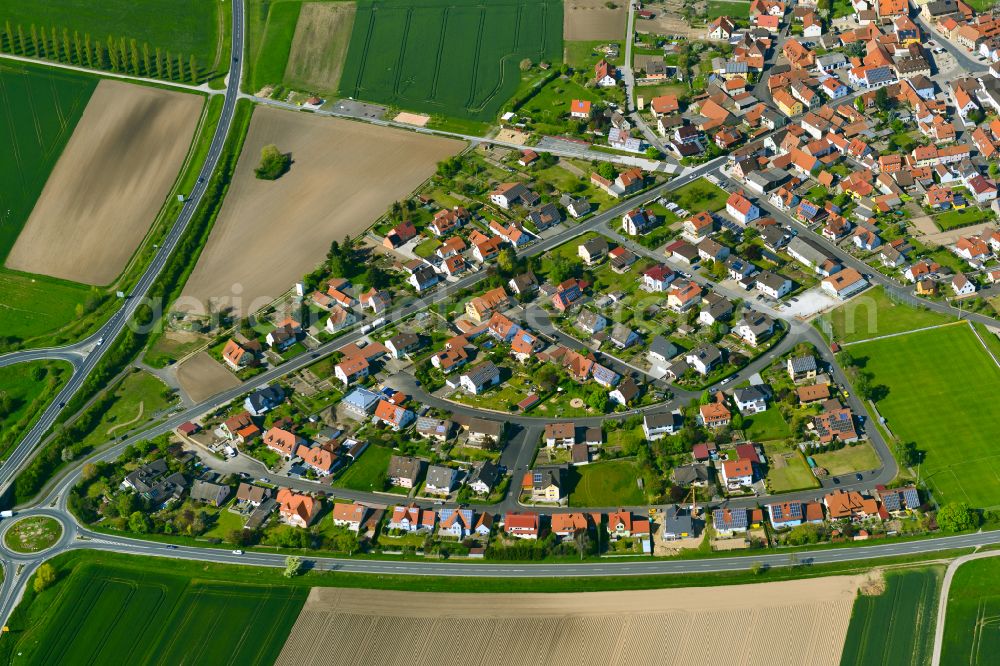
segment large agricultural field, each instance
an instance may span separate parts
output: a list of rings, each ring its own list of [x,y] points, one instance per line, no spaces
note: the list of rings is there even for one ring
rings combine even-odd
[[[103,42],[111,35],[116,40],[122,37],[148,43],[152,47],[182,55],[185,61],[193,54],[202,66],[214,68],[226,65],[225,56],[220,53],[222,42],[228,40],[228,29],[225,23],[228,16],[227,2],[200,0],[54,0],[40,2],[26,2],[22,0],[0,0],[0,15],[15,28],[19,23],[27,34],[32,24],[47,27],[53,26],[60,32],[66,28],[71,35],[75,31]]]
[[[928,663],[932,647],[937,608],[938,589],[940,585],[941,571],[939,567],[887,572],[885,576],[885,589],[880,595],[861,595],[856,599],[840,666],[908,666]]]
[[[462,149],[462,142],[337,119],[268,108],[256,108],[230,190],[203,254],[186,286],[178,308],[198,314],[210,299],[239,313],[253,312],[281,295],[324,258],[331,241],[360,234],[395,201],[402,198],[433,173],[436,163]],[[253,175],[262,147],[271,143],[292,154],[291,170],[276,181],[259,180]]]
[[[225,583],[148,569],[139,572],[127,567],[86,561],[74,568],[67,578],[45,594],[50,595],[45,612],[22,633],[5,635],[5,639],[18,641],[11,651],[19,664],[258,664],[262,666],[272,664],[303,602],[305,591],[295,587]]]
[[[305,2],[300,10],[285,72],[284,80],[287,85],[312,91],[333,92],[337,90],[351,37],[356,8],[355,2]]]
[[[941,664],[967,664],[977,666],[995,663],[1000,650],[1000,559],[994,557],[969,561],[961,565],[956,571],[949,590],[942,648]]]
[[[359,99],[390,104],[410,110],[482,121],[494,121],[501,107],[514,95],[520,80],[519,64],[522,60],[560,62],[562,54],[563,9],[561,0],[495,0],[489,3],[474,4],[445,0],[425,0],[416,6],[409,0],[359,0],[347,58],[340,82],[340,94]]]
[[[276,85],[282,83],[296,29],[298,18],[303,5],[303,0],[250,0],[246,5],[246,18],[247,22],[245,72],[243,87],[244,92],[253,94],[261,91],[266,85]]]
[[[0,182],[4,183],[0,195],[0,261],[6,259],[59,157],[74,131],[98,82],[96,78],[14,63],[0,62],[0,150],[6,157],[0,161]]]
[[[609,3],[605,0],[565,0],[563,34],[566,41],[589,40],[619,40],[626,33],[628,10],[628,4],[623,1]]]
[[[332,663],[329,655],[339,655],[335,663],[413,666],[470,663],[470,651],[455,649],[454,636],[475,637],[475,663],[575,665],[580,664],[687,664],[734,663],[734,654],[754,655],[750,663],[838,665],[854,599],[862,578],[845,576],[739,586],[648,591],[547,594],[485,594],[431,593],[319,588],[313,589],[276,664],[306,666]]]
[[[105,80],[101,80],[7,259],[7,268],[101,286],[116,279],[153,222],[181,168],[197,126],[203,99],[195,95]]]
[[[0,161],[0,259],[2,265],[24,226],[51,172],[75,128],[98,82],[98,78],[16,63],[0,62],[0,152],[9,157]],[[61,328],[75,317],[76,306],[85,302],[88,295],[84,286],[14,272],[0,268],[0,336],[23,340]]]
[[[964,501],[975,507],[986,508],[1000,506],[1000,421],[989,416],[995,412],[992,401],[1000,387],[1000,369],[969,326],[959,325],[932,329],[850,346],[851,353],[874,377],[871,384],[886,386],[888,393],[876,405],[893,434],[903,442],[913,442],[925,454],[921,467],[921,477],[932,490],[936,502]]]

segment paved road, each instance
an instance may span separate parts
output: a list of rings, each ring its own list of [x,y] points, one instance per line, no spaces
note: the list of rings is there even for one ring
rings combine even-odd
[[[43,435],[53,424],[65,405],[77,392],[111,345],[129,323],[137,308],[147,302],[146,297],[183,235],[206,190],[209,180],[217,165],[231,126],[237,100],[242,70],[242,56],[240,62],[231,64],[222,112],[198,180],[171,229],[163,240],[152,261],[120,309],[92,336],[62,352],[53,352],[45,358],[64,357],[75,365],[75,373],[0,468],[0,495],[4,494],[11,486],[17,473],[31,460]],[[232,38],[232,54],[242,54],[244,38],[244,9],[242,0],[232,0],[233,9]],[[36,358],[40,351],[12,353],[8,358]],[[82,362],[78,361],[80,349],[93,348]]]

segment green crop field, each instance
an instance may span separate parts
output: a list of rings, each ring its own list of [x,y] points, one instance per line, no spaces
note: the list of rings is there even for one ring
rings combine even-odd
[[[882,287],[876,287],[831,311],[826,317],[831,326],[834,340],[842,344],[947,323],[953,319],[939,313],[896,302],[887,295]]]
[[[921,468],[921,478],[932,489],[936,502],[964,501],[975,507],[986,508],[1000,506],[1000,421],[990,416],[996,411],[992,399],[1000,389],[1000,370],[969,326],[960,325],[915,332],[896,337],[852,345],[849,349],[866,371],[873,374],[872,386],[887,386],[888,394],[876,404],[892,433],[902,441],[912,441],[925,455]]]
[[[500,108],[517,90],[520,79],[519,62],[526,57],[535,63],[545,60],[555,63],[561,61],[563,12],[561,0],[500,0],[479,4],[460,3],[455,0],[426,0],[417,6],[409,0],[359,0],[348,55],[340,82],[340,94],[393,105],[411,110],[483,121],[494,121]]]
[[[1000,651],[1000,558],[987,558],[964,563],[956,571],[949,591],[942,649],[942,664],[982,664],[997,663],[993,660]]]
[[[0,162],[0,265],[5,259],[30,215],[37,199],[86,106],[97,83],[97,78],[28,65],[3,62],[0,66],[0,152],[10,157]],[[24,339],[62,327],[74,318],[76,306],[86,301],[89,292],[85,286],[40,276],[33,276],[0,269],[0,336]]]
[[[144,42],[175,54],[182,54],[185,60],[193,54],[203,66],[211,66],[216,62],[220,41],[227,39],[229,30],[224,20],[228,15],[227,2],[208,0],[50,0],[42,2],[26,2],[22,0],[0,0],[0,17],[10,22],[14,30],[20,24],[25,33],[30,34],[30,25],[48,28],[55,27],[60,35],[63,29],[83,35],[88,34],[95,40],[105,41],[107,37],[135,39],[140,45]],[[219,63],[225,70],[226,61],[219,57]]]
[[[5,259],[29,216],[48,177],[84,110],[97,83],[97,78],[38,67],[0,62],[0,152],[6,156],[0,163],[0,182],[4,183],[0,195],[0,263]]]
[[[268,84],[277,84],[283,81],[300,11],[303,4],[301,0],[253,0],[247,5],[248,39],[246,80],[243,87],[246,92],[255,93]]]
[[[151,569],[140,571],[131,568],[84,561],[47,593],[55,597],[23,633],[4,637],[16,641],[14,662],[25,664],[182,664],[273,664],[304,602],[307,590],[293,587],[225,583]]]
[[[928,663],[932,648],[940,574],[939,567],[886,573],[886,590],[879,596],[860,596],[856,599],[841,660],[841,666],[908,666]],[[946,661],[942,663],[958,663]]]
[[[639,470],[633,462],[626,460],[612,460],[571,468],[570,475],[576,479],[571,478],[568,484],[570,488],[569,502],[570,506],[585,507],[633,506],[646,503],[646,498],[638,486]]]

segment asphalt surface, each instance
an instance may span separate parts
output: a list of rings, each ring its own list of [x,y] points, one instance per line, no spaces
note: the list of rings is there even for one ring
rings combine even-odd
[[[216,167],[231,126],[237,100],[242,72],[242,55],[239,63],[232,63],[222,112],[198,180],[188,197],[177,220],[161,243],[152,261],[120,308],[101,328],[88,338],[59,352],[39,350],[9,354],[0,359],[0,365],[39,358],[61,358],[74,364],[74,374],[12,453],[0,466],[0,495],[6,493],[13,483],[17,473],[32,459],[43,436],[53,424],[65,405],[77,392],[113,342],[128,325],[137,308],[148,302],[146,297],[183,235],[205,192],[212,174]],[[244,38],[244,9],[242,0],[233,0],[232,53],[243,54]],[[83,360],[79,360],[81,350],[91,349]]]

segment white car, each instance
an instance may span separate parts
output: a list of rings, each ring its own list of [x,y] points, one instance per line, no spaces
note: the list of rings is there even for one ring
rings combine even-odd
[[[232,554],[237,555],[243,555],[244,553],[244,551],[239,549],[232,551]]]

